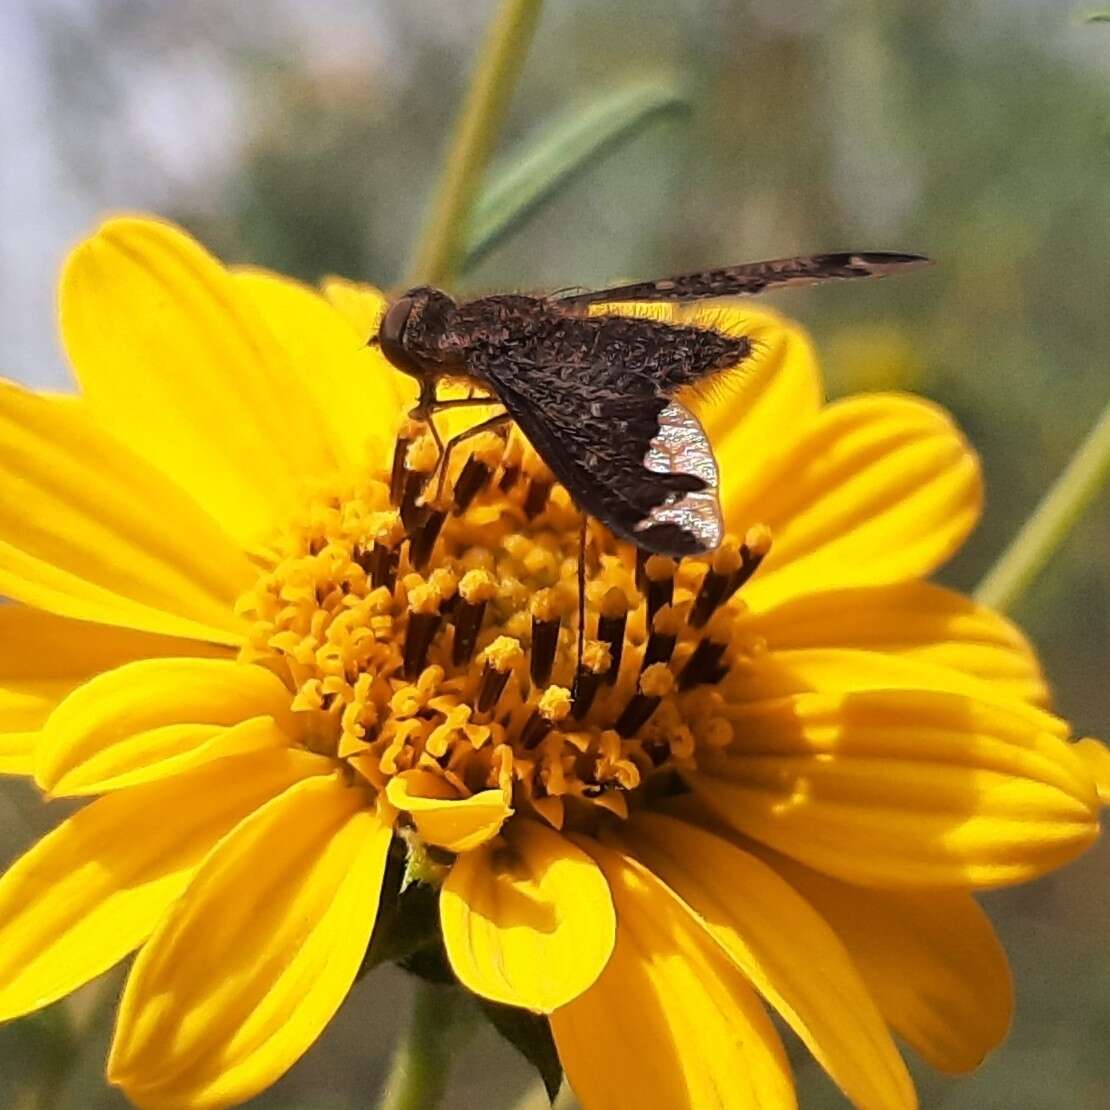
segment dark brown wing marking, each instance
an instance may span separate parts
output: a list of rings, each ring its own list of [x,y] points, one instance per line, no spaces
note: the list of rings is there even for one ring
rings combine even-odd
[[[743,264],[737,266],[696,272],[666,279],[624,285],[560,298],[560,305],[581,307],[600,303],[682,301],[757,294],[769,288],[810,285],[827,281],[881,276],[927,265],[929,260],[920,255],[876,252],[826,254]]]
[[[648,551],[677,557],[709,551],[719,546],[723,529],[717,499],[717,471],[709,442],[695,417],[681,405],[664,397],[621,397],[595,387],[579,387],[573,395],[519,388],[519,379],[513,383],[496,382],[497,393],[518,426],[583,511],[600,520],[617,535]]]

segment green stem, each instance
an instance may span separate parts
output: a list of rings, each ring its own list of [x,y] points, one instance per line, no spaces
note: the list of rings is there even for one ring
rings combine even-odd
[[[459,988],[417,980],[411,1022],[398,1043],[379,1110],[429,1110],[439,1104],[446,1088],[452,1054],[458,1039],[459,1011],[462,1000]]]
[[[975,593],[976,599],[1001,611],[1008,611],[1035,579],[1110,475],[1110,403],[1053,486],[1003,554],[981,582]]]
[[[481,55],[459,121],[427,223],[410,270],[409,283],[449,284],[459,271],[473,205],[539,16],[543,0],[503,0]]]

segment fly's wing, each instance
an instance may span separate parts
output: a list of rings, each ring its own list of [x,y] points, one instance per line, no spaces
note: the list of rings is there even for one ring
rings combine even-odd
[[[631,284],[558,298],[560,305],[583,308],[592,304],[640,301],[671,302],[757,294],[769,288],[810,285],[832,280],[885,276],[929,264],[927,259],[920,255],[876,252],[826,254],[743,264],[737,266],[703,271],[655,281]]]
[[[531,375],[492,375],[497,394],[524,434],[583,511],[600,520],[618,536],[650,552],[679,557],[712,550],[721,544],[723,526],[718,499],[718,473],[712,450],[698,419],[680,403],[664,396],[626,395],[577,380],[571,390],[556,378]]]

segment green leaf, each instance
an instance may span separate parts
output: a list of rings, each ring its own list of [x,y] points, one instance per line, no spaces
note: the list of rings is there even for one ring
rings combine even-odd
[[[550,1102],[554,1103],[562,1083],[563,1073],[547,1017],[518,1008],[495,1003],[479,998],[482,1011],[498,1033],[518,1050],[539,1073]]]
[[[1094,13],[1087,15],[1085,21],[1089,23],[1110,23],[1110,12],[1102,12],[1100,13]]]
[[[493,183],[485,189],[475,205],[461,268],[463,272],[469,271],[498,243],[515,230],[572,181],[658,118],[680,115],[690,110],[686,92],[671,84],[654,81],[631,86],[610,94],[584,111],[576,108],[548,127],[541,136],[490,174]]]

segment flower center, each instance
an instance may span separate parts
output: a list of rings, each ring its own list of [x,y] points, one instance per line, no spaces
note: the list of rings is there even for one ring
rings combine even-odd
[[[453,459],[443,481],[433,478],[440,452],[422,425],[408,421],[397,438],[391,471],[369,474],[348,488],[313,501],[302,520],[277,542],[268,569],[238,606],[254,623],[240,658],[274,668],[294,691],[293,708],[307,716],[310,747],[344,761],[379,791],[397,773],[418,768],[439,775],[463,796],[496,786],[512,796],[514,807],[531,807],[556,825],[600,807],[625,817],[629,799],[665,771],[696,766],[699,747],[723,748],[733,737],[715,686],[737,660],[761,649],[736,619],[741,603],[725,604],[756,570],[771,544],[768,530],[758,525],[703,560],[645,557],[596,527],[587,548],[587,634],[578,659],[577,584],[580,515],[539,458],[518,434],[483,433],[467,441],[468,456]]]

